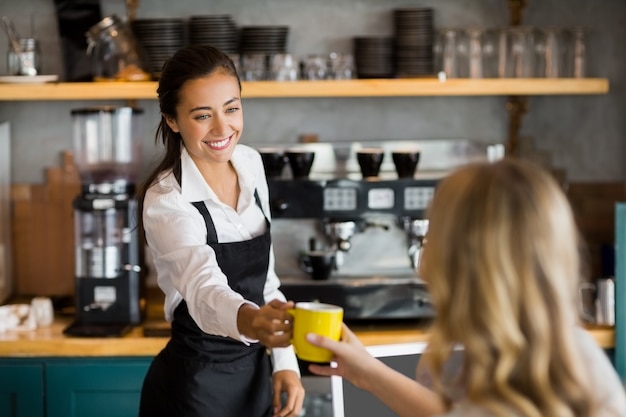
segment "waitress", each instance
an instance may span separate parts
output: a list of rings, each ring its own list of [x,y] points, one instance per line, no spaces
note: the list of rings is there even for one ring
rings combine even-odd
[[[139,192],[140,209],[146,240],[154,261],[159,286],[165,294],[164,316],[172,323],[172,335],[167,345],[154,359],[144,381],[141,395],[140,416],[296,417],[300,413],[304,397],[297,361],[290,340],[292,327],[287,309],[294,307],[279,290],[280,283],[274,271],[274,259],[270,234],[269,192],[260,156],[254,149],[238,143],[243,130],[243,117],[240,81],[233,63],[227,55],[210,46],[190,46],[179,51],[164,64],[157,90],[162,117],[156,133],[165,146],[165,155]]]

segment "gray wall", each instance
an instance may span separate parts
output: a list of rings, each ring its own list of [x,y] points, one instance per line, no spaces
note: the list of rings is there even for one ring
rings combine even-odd
[[[595,96],[533,97],[529,100],[529,112],[524,119],[520,134],[537,148],[548,153],[554,166],[565,169],[570,181],[611,181],[625,179],[623,136],[626,132],[626,118],[620,116],[626,100],[623,84],[626,61],[623,52],[626,47],[626,3],[622,0],[530,0],[524,14],[524,23],[531,25],[585,26],[591,29],[590,59],[592,76],[607,77],[610,82],[610,94]],[[244,102],[246,126],[242,141],[252,145],[260,143],[294,143],[301,133],[317,133],[322,141],[451,138],[462,138],[491,143],[505,142],[507,133],[506,97],[422,97],[418,98],[393,98],[249,99]],[[492,27],[505,26],[508,21],[507,0],[385,0],[271,0],[260,2],[252,0],[178,0],[141,0],[137,18],[176,17],[209,14],[231,14],[238,25],[282,24],[290,26],[289,51],[298,54],[351,51],[351,38],[356,36],[392,34],[391,10],[402,7],[434,7],[437,27],[481,25]],[[12,133],[13,183],[42,183],[45,167],[59,165],[61,151],[71,148],[70,109],[96,104],[121,104],[125,102],[0,102],[0,121],[10,121]],[[29,35],[33,26],[34,35],[42,41],[44,74],[63,74],[62,62],[53,0],[3,0],[0,4],[0,15],[10,16],[21,35]],[[161,151],[154,144],[154,135],[159,116],[156,101],[144,100],[137,102],[145,111],[144,165],[149,165]],[[113,13],[125,16],[125,2],[121,0],[101,1],[104,16]],[[8,48],[6,39],[0,42],[0,56],[4,56]],[[6,67],[0,63],[0,74],[6,73]]]

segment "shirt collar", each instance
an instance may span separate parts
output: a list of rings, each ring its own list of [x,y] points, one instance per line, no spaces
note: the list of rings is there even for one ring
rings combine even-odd
[[[217,197],[213,191],[206,182],[185,147],[181,149],[181,194],[189,202],[203,201],[211,199],[218,201]],[[254,172],[249,169],[254,166],[254,162],[251,160],[249,152],[245,152],[242,145],[237,145],[231,158],[231,162],[238,175],[242,194],[247,200],[253,196],[256,181]]]
[[[186,148],[183,145],[181,152],[181,194],[188,202],[203,201],[215,197],[213,192],[205,181],[195,163],[191,158]]]

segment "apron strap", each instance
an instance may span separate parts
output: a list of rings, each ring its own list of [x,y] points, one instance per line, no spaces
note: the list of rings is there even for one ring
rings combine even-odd
[[[206,204],[202,201],[197,202],[192,202],[192,203],[204,218],[207,234],[207,244],[216,243],[218,242],[215,226],[206,206]]]
[[[207,234],[207,244],[218,243],[218,240],[215,226],[211,216],[210,215],[208,209],[203,201],[191,202],[196,208],[204,218]],[[257,190],[255,189],[254,195],[257,206],[259,207],[264,216],[265,216]]]

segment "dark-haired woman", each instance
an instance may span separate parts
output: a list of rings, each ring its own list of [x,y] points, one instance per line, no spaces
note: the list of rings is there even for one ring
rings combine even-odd
[[[274,271],[274,260],[270,234],[270,216],[268,190],[260,155],[250,147],[238,144],[243,128],[243,118],[240,81],[233,63],[227,55],[210,46],[192,46],[180,50],[167,61],[161,72],[157,93],[162,117],[157,132],[165,147],[165,155],[138,194],[146,240],[154,261],[159,286],[165,294],[164,316],[172,323],[172,338],[153,361],[144,382],[141,395],[140,416],[210,417],[297,416],[301,410],[304,397],[297,361],[290,343],[291,325],[287,309],[293,306],[279,290],[279,280]]]

